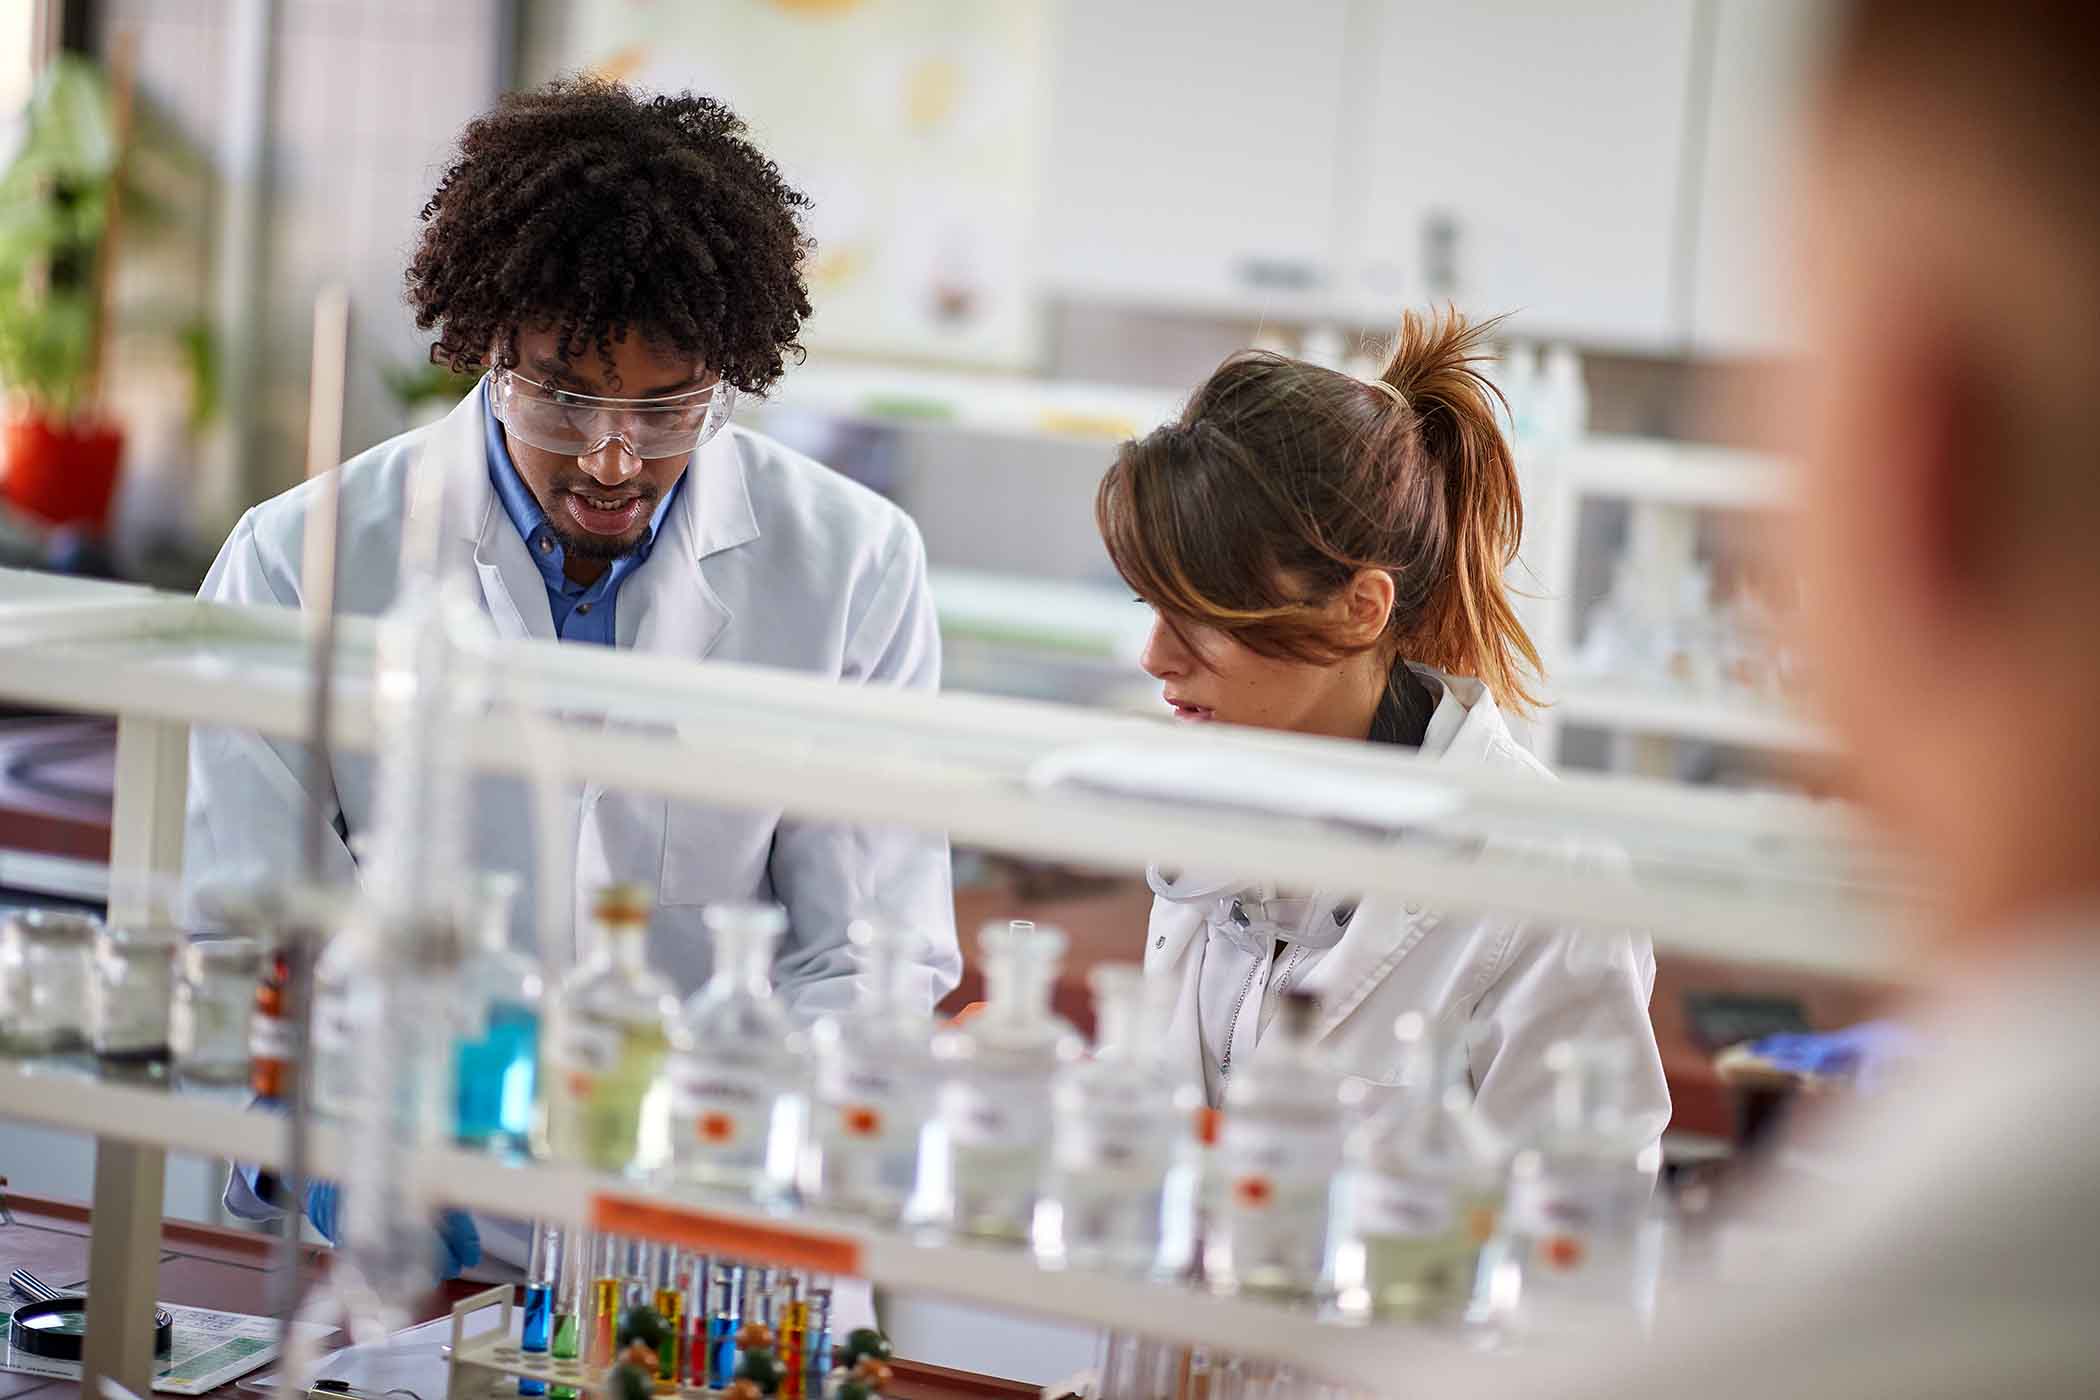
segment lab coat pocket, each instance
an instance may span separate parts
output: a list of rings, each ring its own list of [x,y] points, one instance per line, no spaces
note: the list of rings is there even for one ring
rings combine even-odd
[[[725,900],[747,900],[768,889],[768,862],[778,814],[674,802],[667,804],[658,890],[660,902],[666,906],[707,904]]]

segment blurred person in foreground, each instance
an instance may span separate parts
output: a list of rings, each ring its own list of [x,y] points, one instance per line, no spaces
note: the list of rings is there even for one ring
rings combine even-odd
[[[1690,1298],[1647,1349],[1523,1364],[1485,1377],[1490,1394],[1595,1397],[2088,1397],[2100,1393],[2100,917],[2100,477],[2100,29],[2091,5],[2058,0],[1910,4],[1872,0],[1849,9],[1805,153],[1799,284],[1812,361],[1785,418],[1804,458],[1806,506],[1797,524],[1807,640],[1866,806],[1935,884],[1936,906],[1913,945],[1922,998],[1912,1014],[1936,1047],[1904,1089],[1862,1106],[1827,1147],[1850,1181],[1840,1201],[1774,1200],[1769,1212],[1802,1241],[1781,1272],[1730,1283],[1725,1297]]]

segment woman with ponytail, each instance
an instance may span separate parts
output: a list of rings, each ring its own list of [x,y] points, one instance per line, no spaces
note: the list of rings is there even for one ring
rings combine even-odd
[[[1496,392],[1478,370],[1487,325],[1409,314],[1373,382],[1263,351],[1235,354],[1196,390],[1179,420],[1125,446],[1099,487],[1096,518],[1113,563],[1157,619],[1142,661],[1178,717],[1401,745],[1438,761],[1548,777],[1511,735],[1503,717],[1536,704],[1539,661],[1503,583],[1521,540],[1523,511],[1510,447],[1495,419]],[[1655,963],[1646,937],[1592,933],[1323,890],[1305,894],[1155,868],[1145,967],[1182,983],[1170,1041],[1200,1061],[1208,1098],[1215,1107],[1234,1064],[1255,1053],[1285,990],[1317,995],[1325,1047],[1372,1084],[1397,1082],[1396,1016],[1420,1011],[1448,1044],[1464,1039],[1480,1111],[1506,1137],[1528,1135],[1548,1106],[1547,1046],[1566,1038],[1614,1041],[1627,1050],[1623,1103],[1630,1130],[1655,1140],[1669,1117],[1669,1098],[1647,1010]]]

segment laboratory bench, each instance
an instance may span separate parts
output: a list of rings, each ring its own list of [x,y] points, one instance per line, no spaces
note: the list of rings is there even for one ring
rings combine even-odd
[[[268,1314],[270,1286],[281,1261],[273,1236],[170,1219],[162,1222],[158,1298],[178,1305],[252,1314]],[[5,1210],[0,1212],[0,1276],[21,1268],[62,1291],[76,1289],[88,1276],[92,1212],[83,1204],[5,1192]],[[1039,1393],[1034,1385],[898,1358],[892,1365],[897,1381],[888,1394],[895,1400],[1018,1400]],[[0,1400],[52,1400],[79,1392],[76,1382],[0,1370]],[[410,1319],[423,1322],[446,1315],[454,1302],[480,1291],[484,1284],[456,1281],[435,1286],[409,1306]],[[307,1261],[325,1270],[329,1251],[317,1246],[305,1246]],[[217,1398],[248,1394],[230,1383],[207,1393]]]

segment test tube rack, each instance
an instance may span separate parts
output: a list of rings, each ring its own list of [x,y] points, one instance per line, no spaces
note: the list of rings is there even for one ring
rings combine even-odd
[[[513,1337],[514,1291],[511,1285],[498,1285],[457,1301],[451,1309],[450,1367],[446,1400],[483,1400],[517,1396],[516,1379],[538,1380],[552,1386],[573,1387],[586,1396],[606,1395],[607,1369],[572,1360],[555,1360],[544,1354],[523,1352]],[[655,1394],[687,1400],[713,1400],[725,1392],[707,1387],[680,1386],[656,1389]],[[469,1320],[494,1308],[499,1312],[494,1325],[469,1332]]]

